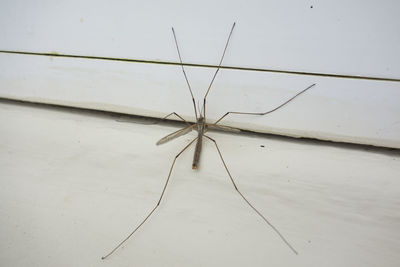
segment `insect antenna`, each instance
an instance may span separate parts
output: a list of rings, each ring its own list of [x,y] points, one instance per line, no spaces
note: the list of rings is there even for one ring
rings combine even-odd
[[[200,102],[198,100],[198,106],[200,117],[203,116],[201,117],[205,117],[205,113],[204,112],[203,114],[204,110],[203,106],[200,106]]]

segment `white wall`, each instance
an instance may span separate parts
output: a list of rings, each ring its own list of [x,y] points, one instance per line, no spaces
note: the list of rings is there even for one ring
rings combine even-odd
[[[257,1],[131,1],[62,1],[3,1],[0,13],[0,50],[73,54],[177,62],[177,57],[170,27],[175,26],[185,63],[217,64],[233,21],[238,22],[223,64],[229,66],[395,78],[399,79],[400,68],[398,46],[400,42],[398,13],[400,5],[397,1],[279,1],[273,2]],[[315,87],[285,108],[267,117],[235,116],[227,118],[226,124],[257,131],[400,148],[400,83],[396,82],[302,76],[251,71],[223,69],[218,76],[209,98],[208,115],[210,119],[216,119],[227,111],[266,111],[312,83],[318,83]],[[118,111],[141,115],[160,117],[172,111],[178,112],[188,119],[193,119],[191,101],[179,66],[21,55],[0,53],[0,97]],[[188,74],[196,96],[200,98],[207,87],[214,70],[205,68],[188,68]]]
[[[156,146],[154,142],[177,128],[164,125],[143,125],[138,119],[127,123],[114,120],[110,117],[66,112],[62,110],[0,103],[0,125],[8,125],[0,133],[0,257],[2,266],[59,266],[63,267],[112,266],[288,266],[305,267],[314,266],[335,267],[339,266],[398,267],[400,260],[399,202],[400,186],[400,153],[381,149],[367,149],[351,146],[323,145],[313,142],[299,142],[261,136],[236,135],[213,132],[209,135],[216,139],[235,182],[245,196],[289,241],[299,254],[295,255],[269,226],[248,206],[234,189],[212,142],[205,140],[199,169],[195,171],[190,168],[195,146],[190,147],[177,159],[161,205],[146,223],[114,254],[104,261],[100,259],[141,222],[158,201],[174,156],[196,136],[195,131],[163,146]]]

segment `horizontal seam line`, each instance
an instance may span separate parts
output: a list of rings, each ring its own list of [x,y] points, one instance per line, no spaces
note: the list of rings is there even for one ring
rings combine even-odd
[[[121,112],[82,107],[51,103],[43,102],[32,100],[26,100],[7,97],[0,96],[0,104],[5,102],[14,103],[30,106],[35,106],[47,108],[53,108],[60,109],[66,111],[79,111],[83,113],[90,114],[103,114],[111,116],[123,116],[135,118],[152,119],[159,122],[176,123],[181,125],[185,125],[185,123],[179,120],[169,120],[165,121],[164,119],[150,116],[137,115]],[[273,136],[282,138],[290,140],[302,140],[322,143],[327,144],[345,145],[353,147],[368,147],[379,150],[397,151],[400,153],[400,149],[399,148],[382,145],[376,145],[361,143],[353,143],[346,141],[334,141],[327,139],[320,139],[313,137],[295,137],[282,134],[274,133],[261,132],[252,130],[248,130],[240,129],[243,133],[255,134],[263,136]],[[191,121],[192,124],[196,122]]]
[[[75,58],[98,60],[116,61],[125,62],[145,63],[150,64],[171,65],[196,67],[217,68],[219,67],[216,65],[203,64],[189,63],[182,63],[166,61],[162,61],[146,60],[136,59],[120,58],[97,56],[89,56],[69,54],[49,53],[30,52],[22,51],[0,50],[0,53],[13,54],[56,57]],[[350,75],[330,73],[307,72],[301,71],[295,71],[274,69],[270,69],[250,68],[246,67],[224,66],[220,66],[221,69],[240,70],[250,71],[265,72],[285,74],[296,75],[311,76],[328,77],[346,79],[372,80],[377,81],[400,82],[400,78],[391,78],[371,76],[354,75]]]

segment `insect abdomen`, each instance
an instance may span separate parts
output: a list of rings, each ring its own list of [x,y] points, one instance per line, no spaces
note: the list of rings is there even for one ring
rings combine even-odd
[[[199,133],[195,149],[195,151],[192,165],[192,169],[196,169],[198,168],[199,158],[200,160],[200,155],[202,147],[202,134],[200,131]]]

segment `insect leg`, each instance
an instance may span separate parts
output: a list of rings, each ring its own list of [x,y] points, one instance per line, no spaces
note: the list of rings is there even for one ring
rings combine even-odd
[[[191,124],[187,121],[181,116],[175,112],[171,112],[171,113],[162,118],[164,120],[173,115],[174,115],[180,119],[187,124],[189,125]]]
[[[184,75],[184,77],[188,86],[189,91],[191,95],[196,119],[197,121],[198,116],[193,93],[188,79],[183,65],[182,59],[179,48],[175,32],[174,28],[172,26],[172,30],[175,43],[177,51],[179,58],[182,71]]]
[[[232,34],[236,24],[236,22],[233,23],[233,24],[227,40],[224,48],[223,53],[218,66],[209,85],[209,86],[203,99],[203,116],[205,119],[206,115],[206,99],[209,92],[216,77],[219,71],[223,61],[228,45]]]
[[[301,91],[286,101],[275,108],[271,110],[264,112],[259,113],[253,112],[241,112],[231,111],[226,113],[214,123],[213,123],[214,125],[218,123],[228,115],[231,114],[236,114],[255,115],[265,115],[273,112],[279,109],[284,106],[290,102],[298,96],[306,91],[312,87],[316,85],[314,84],[312,84],[305,89]]]
[[[232,183],[235,189],[247,204],[265,221],[279,236],[284,243],[297,255],[298,253],[282,234],[280,232],[265,216],[254,207],[240,191],[237,186],[229,170],[224,160],[221,152],[218,146],[216,141],[210,137],[206,135],[203,135],[207,138],[212,141],[215,145],[219,155]]]
[[[156,205],[155,206],[145,218],[129,235],[121,242],[110,252],[105,256],[102,257],[103,260],[110,256],[112,254],[123,244],[143,225],[154,212],[159,206],[163,197],[169,181],[171,176],[172,171],[176,160],[196,139],[197,141],[197,138],[195,138],[180,151],[175,157],[170,168],[168,176],[160,197]]]

